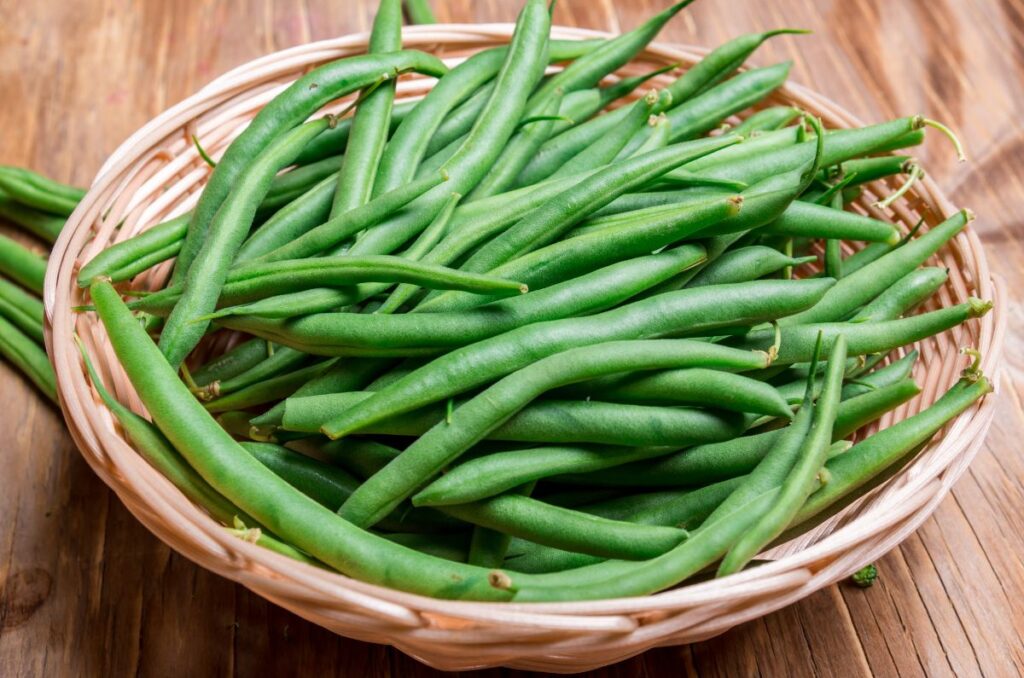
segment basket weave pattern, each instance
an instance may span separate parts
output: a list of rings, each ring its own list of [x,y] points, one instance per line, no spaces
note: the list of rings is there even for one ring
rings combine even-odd
[[[307,619],[348,637],[393,645],[435,668],[459,670],[499,665],[550,672],[574,672],[613,663],[653,647],[700,641],[801,599],[880,557],[910,535],[935,509],[979,449],[993,415],[994,397],[987,398],[955,419],[911,465],[880,488],[816,530],[770,552],[771,563],[728,577],[645,597],[576,603],[512,604],[443,601],[391,590],[295,562],[232,536],[191,503],[131,448],[113,418],[92,391],[73,340],[74,331],[83,338],[106,384],[124,404],[145,412],[114,356],[101,324],[93,314],[74,314],[70,308],[85,301],[75,282],[76,271],[99,250],[193,207],[210,171],[191,144],[192,133],[216,156],[268,100],[307,69],[333,59],[366,52],[366,34],[298,46],[257,59],[215,80],[195,95],[166,111],[129,138],[106,162],[54,248],[46,282],[47,340],[69,429],[87,461],[139,520],[171,547],[197,563],[237,582]],[[924,392],[861,434],[914,414],[935,401],[957,378],[966,361],[957,350],[968,345],[983,352],[982,368],[998,388],[999,356],[1005,327],[1000,283],[993,280],[977,237],[969,228],[942,250],[932,263],[950,268],[949,282],[926,308],[955,304],[972,295],[996,301],[993,313],[918,344],[921,357],[914,373]],[[418,26],[404,29],[404,45],[439,54],[451,65],[479,49],[508,42],[511,24]],[[868,186],[856,209],[895,221],[906,231],[921,219],[930,228],[955,209],[927,178],[882,215],[870,203],[894,188],[881,182]],[[798,85],[787,85],[768,102],[795,105],[819,115],[828,128],[861,124],[831,102]],[[618,75],[634,75],[668,63],[694,64],[702,55],[701,51],[654,44]],[[398,98],[421,97],[434,81],[411,76],[399,82]],[[170,270],[166,263],[138,277],[133,286],[162,286]],[[555,27],[553,37],[568,39],[607,37],[600,32]],[[223,351],[231,337],[206,344],[203,351]],[[669,82],[664,75],[651,85]]]

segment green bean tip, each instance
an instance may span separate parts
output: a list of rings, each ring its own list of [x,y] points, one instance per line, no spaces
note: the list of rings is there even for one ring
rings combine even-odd
[[[488,581],[492,587],[503,590],[510,590],[512,587],[512,581],[508,574],[500,570],[494,570],[488,573]]]
[[[969,297],[967,301],[969,308],[969,313],[970,317],[981,317],[988,313],[993,308],[994,304],[991,300],[984,300],[974,297]]]

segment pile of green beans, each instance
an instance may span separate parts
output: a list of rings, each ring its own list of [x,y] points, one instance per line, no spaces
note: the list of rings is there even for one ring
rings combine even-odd
[[[549,40],[550,14],[545,0],[525,0],[509,46],[479,52],[450,70],[430,55],[401,49],[401,2],[381,0],[367,55],[341,59],[305,75],[271,101],[219,159],[195,209],[101,252],[78,272],[96,313],[151,422],[114,401],[85,359],[96,388],[143,456],[234,534],[277,551],[369,582],[441,598],[527,602],[643,595],[679,584],[702,572],[726,576],[754,564],[758,553],[832,515],[904,467],[937,430],[991,390],[975,364],[931,408],[851,444],[859,429],[919,395],[915,343],[982,316],[992,303],[976,298],[919,312],[948,282],[933,258],[972,218],[966,209],[921,232],[845,208],[861,184],[905,173],[905,185],[879,203],[881,211],[910,190],[921,169],[909,156],[890,153],[920,143],[933,122],[916,115],[852,130],[824,130],[819,120],[791,107],[760,105],[788,77],[789,62],[742,70],[761,43],[790,29],[739,36],[664,86],[620,100],[672,67],[626,79],[614,75],[691,2],[680,2],[616,39],[575,43]],[[0,350],[50,394],[53,380],[26,348],[42,338],[41,309],[21,287],[38,290],[46,262],[1,240],[0,319]],[[81,193],[0,168],[0,215],[47,239]],[[395,102],[396,78],[410,70],[438,78],[430,94],[416,102]],[[175,275],[162,290],[138,289],[131,281],[149,266],[175,257]],[[316,117],[321,105],[358,92],[350,117]],[[192,349],[213,334],[231,348],[201,362]],[[424,2],[405,3],[415,21],[433,21]],[[752,106],[760,109],[731,129],[724,123]],[[841,242],[863,243],[844,259]]]

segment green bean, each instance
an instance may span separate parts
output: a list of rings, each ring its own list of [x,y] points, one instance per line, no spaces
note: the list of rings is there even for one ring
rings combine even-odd
[[[902,379],[910,376],[918,355],[918,350],[912,350],[905,356],[869,373],[850,380],[843,386],[842,397],[846,399],[872,391],[888,384],[888,379]]]
[[[477,502],[443,507],[441,511],[466,521],[541,544],[596,556],[639,560],[656,556],[674,547],[686,538],[687,533],[677,528],[641,525],[608,519],[552,505],[520,495],[508,494]]]
[[[294,547],[270,535],[258,528],[246,528],[243,523],[241,527],[225,528],[227,532],[242,540],[262,547],[274,552],[305,564],[327,569],[326,565]]]
[[[694,161],[683,166],[688,172],[700,174],[707,170],[733,163],[747,162],[769,152],[774,152],[792,147],[805,140],[801,135],[803,129],[802,125],[794,125],[777,131],[766,132],[751,138],[746,138],[742,144],[724,149]]]
[[[603,311],[703,260],[705,253],[700,245],[685,245],[675,249],[610,265],[588,274],[544,289],[461,312],[388,315],[342,313],[312,315],[286,322],[243,317],[221,319],[226,326],[267,337],[309,352],[340,354],[358,354],[363,352],[401,355],[412,349],[428,349],[435,352],[439,347],[465,345],[528,324]]]
[[[76,188],[57,182],[25,169],[6,166],[0,166],[0,190],[22,205],[60,216],[66,217],[70,215],[85,194],[85,190]]]
[[[901,238],[899,231],[889,223],[851,212],[847,212],[802,201],[795,201],[781,217],[762,229],[761,233],[784,236],[882,242],[896,244]]]
[[[385,73],[390,79],[407,70],[415,70],[438,78],[448,70],[438,58],[416,51],[403,51],[392,54],[356,56],[335,61],[315,69],[296,81],[264,107],[240,136],[233,141],[215,168],[192,215],[175,271],[174,282],[181,282],[204,245],[209,242],[207,231],[223,203],[256,158],[264,151],[271,139],[301,123],[326,103],[376,82]],[[303,148],[301,143],[288,159],[293,160]],[[250,220],[235,228],[249,228]]]
[[[16,225],[51,244],[55,242],[65,223],[65,219],[60,217],[25,206],[7,197],[0,193],[0,217]]]
[[[328,220],[337,184],[337,175],[333,174],[320,182],[287,204],[250,234],[240,249],[235,260],[241,262],[257,258],[299,237]]]
[[[296,397],[302,397],[359,390],[365,387],[393,362],[384,359],[367,359],[359,361],[338,363],[298,388],[292,395]],[[280,424],[284,413],[286,402],[282,400],[268,411],[251,419],[254,437],[273,435],[267,428]]]
[[[343,470],[307,457],[302,454],[277,445],[252,442],[241,442],[240,446],[270,470],[307,496],[329,509],[336,510],[355,489],[359,485],[359,481]]]
[[[772,385],[744,376],[700,368],[690,368],[643,374],[608,377],[573,385],[558,390],[555,395],[561,397],[591,398],[599,400],[640,404],[702,406],[788,418],[792,415],[789,405]]]
[[[690,288],[755,280],[779,271],[788,266],[795,266],[814,261],[817,257],[790,257],[773,248],[761,246],[748,246],[725,252],[714,261],[709,263],[685,285]]]
[[[832,283],[825,280],[763,281],[679,291],[631,303],[616,309],[587,317],[537,323],[458,349],[436,359],[380,391],[361,405],[359,413],[349,412],[330,423],[331,434],[338,437],[397,413],[405,412],[489,382],[544,357],[570,348],[619,339],[653,337],[677,331],[684,326],[694,333],[739,324],[754,318],[770,319],[785,314],[791,308],[804,308],[816,301]]]
[[[598,446],[548,446],[499,452],[471,459],[456,466],[436,479],[412,497],[414,506],[435,506],[465,503],[497,495],[529,482],[564,473],[582,473],[618,466],[626,463],[654,458],[669,453],[672,448],[649,447],[645,448]]]
[[[90,286],[92,297],[118,356],[141,399],[159,427],[190,464],[217,490],[276,534],[312,556],[350,576],[400,590],[441,597],[492,600],[507,600],[512,593],[491,583],[488,570],[448,562],[422,555],[359,529],[302,495],[241,449],[194,400],[142,328],[108,283],[98,282]]]
[[[963,229],[974,216],[964,209],[929,231],[856,271],[849,273],[828,292],[818,306],[780,321],[784,325],[793,325],[841,319],[894,284],[908,272],[920,265]]]
[[[363,480],[373,475],[400,454],[399,450],[374,440],[354,438],[347,438],[343,440],[330,441],[322,445],[318,449],[331,463],[341,467]]]
[[[160,346],[173,366],[179,365],[207,331],[209,322],[196,320],[214,310],[234,257],[247,234],[259,202],[265,194],[275,173],[284,166],[288,165],[306,142],[327,127],[328,119],[320,119],[297,127],[276,140],[244,170],[236,187],[224,200],[215,217],[211,220],[209,230],[194,256],[184,259],[189,267],[187,274],[179,278],[183,293],[168,317],[160,337]],[[178,256],[179,267],[188,248],[190,231]],[[218,169],[223,165],[223,160],[214,171],[204,193],[210,192]],[[200,210],[198,206],[191,223],[195,226]],[[247,130],[257,122],[255,118]]]
[[[359,526],[371,526],[444,467],[544,392],[565,384],[617,372],[688,366],[699,360],[707,364],[728,359],[707,350],[710,345],[684,340],[616,342],[572,349],[552,355],[509,375],[458,408],[450,424],[442,422],[417,439],[402,455],[368,480],[345,503],[339,513]],[[330,437],[337,438],[329,421],[321,430]],[[752,362],[767,362],[766,355],[752,355]]]
[[[353,120],[352,116],[348,116],[337,121],[335,127],[326,131],[309,142],[296,158],[295,162],[296,166],[305,166],[336,155],[346,147]],[[395,132],[397,128],[404,120],[419,104],[421,99],[399,101],[394,104],[390,120],[390,132]]]
[[[850,320],[854,322],[876,321],[898,318],[932,296],[948,280],[948,269],[939,267],[926,267],[912,271],[898,280],[859,310]]]
[[[864,491],[876,486],[879,481],[885,479],[885,472],[902,462],[921,445],[925,443],[949,421],[992,390],[988,380],[978,374],[968,374],[930,407],[917,414],[897,422],[865,439],[843,454],[831,459],[825,466],[824,483],[808,499],[791,523],[802,528],[812,520],[820,521],[841,510]]]
[[[304,354],[286,347],[277,347],[274,351],[256,364],[239,373],[224,379],[217,379],[201,387],[196,395],[202,400],[207,401],[237,391],[275,376],[298,366],[307,361],[308,357]]]
[[[43,291],[43,286],[47,263],[46,259],[30,251],[17,242],[5,236],[0,235],[0,273],[10,278],[27,289],[41,295]]]
[[[45,395],[55,404],[58,404],[55,375],[45,352],[39,345],[4,317],[0,315],[0,355],[20,370]]]
[[[431,288],[453,289],[499,297],[526,293],[527,287],[521,283],[492,276],[426,264],[388,255],[375,256],[342,256],[255,262],[228,275],[217,303],[229,307],[277,295],[324,287],[349,287],[360,282],[408,282]],[[179,285],[172,285],[131,303],[129,308],[160,314],[174,310],[188,292]],[[234,310],[230,308],[200,316],[197,322],[232,314]]]
[[[616,487],[623,486],[675,487],[707,484],[750,473],[769,451],[786,429],[775,429],[722,442],[693,447],[652,462],[626,465],[604,471],[577,476],[570,475],[557,477],[558,482],[582,483],[592,486]],[[920,389],[908,378],[842,401],[839,407],[833,434],[836,440],[845,437],[920,393]]]
[[[506,145],[498,159],[467,196],[467,201],[473,201],[499,194],[511,188],[518,173],[534,155],[539,147],[550,137],[562,98],[559,90],[539,103],[533,115],[526,118]]]
[[[264,381],[251,384],[209,401],[203,405],[209,412],[221,412],[243,409],[289,397],[301,386],[324,372],[334,364],[334,359],[314,363],[290,372],[272,377]]]
[[[652,115],[657,115],[660,109],[668,105],[670,100],[664,92],[660,98],[657,90],[651,90],[647,95],[637,101],[631,106],[628,114],[616,129],[605,135],[577,154],[552,174],[552,178],[571,176],[587,170],[599,168],[616,159],[632,136],[642,128]]]
[[[173,446],[157,427],[117,401],[107,390],[98,376],[80,339],[76,336],[76,341],[93,385],[101,399],[117,420],[141,456],[186,496],[191,501],[204,509],[216,520],[226,525],[231,525],[238,519],[250,525],[257,525],[253,519],[219,493],[196,472]]]
[[[812,423],[804,441],[802,452],[781,484],[779,494],[770,510],[761,516],[757,520],[728,551],[718,570],[718,576],[723,576],[739,571],[765,546],[781,534],[794,518],[818,484],[817,476],[822,472],[827,460],[827,451],[833,437],[833,427],[839,403],[846,357],[846,346],[844,337],[840,334],[832,344],[821,394],[813,407]],[[823,337],[819,334],[819,347]]]
[[[642,155],[667,146],[671,143],[671,123],[664,113],[660,113],[656,116],[651,116],[647,122],[648,126],[652,128],[651,132],[644,141],[632,154],[624,152],[626,148],[620,149],[618,157],[623,157],[627,155]]]
[[[213,382],[231,378],[258,364],[273,352],[267,342],[261,339],[254,338],[240,343],[228,351],[218,356],[191,372],[193,382],[198,386],[205,386]]]
[[[331,216],[337,216],[367,203],[372,195],[374,182],[387,139],[390,126],[389,122],[394,101],[396,79],[388,78],[382,82],[375,83],[362,91],[354,114],[331,211]],[[368,53],[374,55],[397,52],[402,46],[401,26],[402,22],[401,0],[380,0],[369,38]]]
[[[739,124],[729,131],[745,137],[755,134],[782,129],[798,118],[801,114],[800,110],[789,106],[773,106],[758,111],[747,117]]]
[[[971,297],[967,302],[955,306],[897,320],[866,323],[819,323],[800,325],[786,325],[781,332],[781,344],[776,361],[779,365],[808,361],[812,352],[814,335],[819,331],[825,332],[826,347],[830,347],[833,340],[840,334],[845,334],[851,355],[862,355],[886,351],[930,337],[973,318],[981,317],[991,309],[992,303]],[[761,349],[773,345],[776,340],[774,330],[761,330],[749,333],[739,345],[751,349]]]
[[[179,250],[189,223],[190,214],[185,214],[152,227],[128,239],[104,249],[80,269],[77,280],[80,288],[88,287],[94,279],[101,277],[110,277],[115,283],[128,278],[112,275],[116,271],[134,268],[139,260],[146,259],[154,253],[170,252],[165,258],[172,258]],[[150,263],[147,259],[150,266],[160,261]],[[139,271],[134,271],[129,278]]]
[[[44,310],[42,302],[37,298],[27,293],[23,289],[0,277],[0,316],[4,317],[39,344],[43,344],[43,324]]]
[[[266,195],[260,203],[257,214],[264,215],[278,212],[292,202],[299,199],[321,183],[330,181],[332,186],[336,186],[339,168],[343,161],[343,155],[334,155],[312,163],[291,169],[275,176]],[[331,129],[329,127],[314,138],[318,138]]]
[[[665,148],[646,155],[620,161],[597,172],[567,191],[523,217],[517,224],[492,240],[477,251],[463,266],[465,270],[486,271],[553,241],[586,215],[606,205],[616,197],[683,163],[735,142],[733,138],[717,138]]]

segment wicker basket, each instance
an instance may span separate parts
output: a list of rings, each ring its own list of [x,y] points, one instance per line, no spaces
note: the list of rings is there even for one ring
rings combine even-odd
[[[366,51],[366,34],[295,47],[255,60],[215,80],[198,93],[166,111],[129,138],[106,162],[54,249],[46,282],[47,340],[69,429],[86,459],[138,519],[166,543],[200,565],[228,577],[305,618],[345,636],[392,645],[434,667],[455,670],[501,665],[553,672],[575,672],[616,662],[654,647],[699,641],[789,604],[839,580],[898,545],[932,513],[979,449],[994,412],[992,396],[962,414],[903,473],[817,530],[768,554],[774,562],[732,576],[640,598],[557,604],[499,604],[443,601],[394,591],[301,564],[233,537],[184,497],[133,450],[90,386],[71,335],[75,330],[83,337],[105,381],[123,402],[144,411],[110,349],[103,329],[93,314],[74,314],[70,308],[84,300],[74,281],[77,269],[100,249],[193,207],[209,171],[189,141],[195,132],[209,151],[220,152],[270,97],[309,68],[329,60]],[[951,270],[949,282],[930,304],[947,305],[973,295],[998,301],[994,313],[921,343],[916,375],[924,393],[880,422],[881,427],[921,410],[953,383],[965,362],[957,349],[968,345],[982,350],[984,371],[997,383],[1004,325],[1001,287],[991,276],[978,239],[969,229],[944,249],[936,259]],[[450,64],[481,48],[508,42],[511,24],[418,26],[404,30],[405,45],[441,54]],[[907,227],[922,218],[931,227],[954,209],[932,182],[924,180],[886,215]],[[821,116],[828,127],[852,126],[860,123],[831,102],[797,85],[788,85],[770,102],[793,104]],[[619,74],[636,74],[666,63],[692,64],[703,54],[700,50],[654,45]],[[399,82],[399,97],[421,96],[433,80],[412,77]],[[590,30],[555,28],[554,36],[567,39],[607,37]],[[161,284],[169,272],[167,264],[145,274],[136,284]],[[892,187],[869,186],[859,208],[871,214],[870,201]]]

